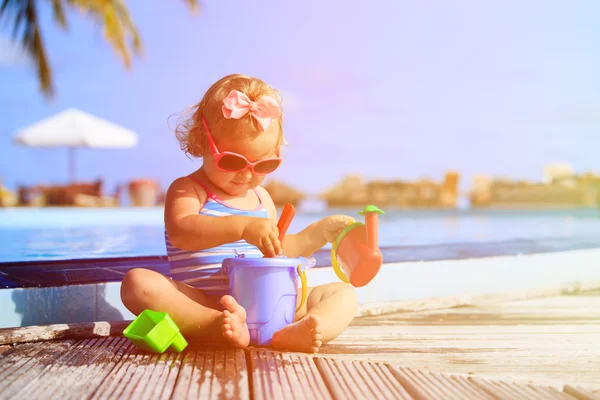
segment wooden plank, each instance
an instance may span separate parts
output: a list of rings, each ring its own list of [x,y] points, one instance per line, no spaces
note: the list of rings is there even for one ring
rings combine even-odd
[[[39,398],[40,393],[43,397],[46,391],[51,392],[54,386],[61,383],[63,379],[70,379],[69,372],[72,372],[72,366],[76,364],[79,357],[86,358],[93,362],[99,349],[97,345],[98,339],[89,340],[78,342],[72,346],[60,357],[54,360],[50,363],[36,376],[32,379],[28,380],[18,393],[20,398]]]
[[[35,390],[30,390],[28,397],[35,398],[49,398],[74,399],[89,398],[106,379],[110,379],[113,370],[122,358],[133,346],[124,338],[110,337],[106,338],[94,339],[85,342],[89,345],[71,350],[72,356],[56,363],[36,385]]]
[[[496,398],[476,386],[468,382],[466,378],[461,380],[459,377],[447,374],[419,371],[419,373],[430,377],[431,384],[442,386],[457,398],[464,399],[470,399],[493,400]]]
[[[379,363],[355,362],[318,357],[315,361],[326,382],[327,386],[336,399],[342,399],[405,399],[410,400],[413,398],[409,394],[393,376],[385,364]]]
[[[486,379],[477,377],[468,377],[469,380],[487,392],[501,399],[538,399],[542,400],[546,399],[573,400],[573,397],[550,387],[546,387],[528,384],[523,384],[516,382],[502,381],[490,379]]]
[[[533,389],[536,393],[540,393],[545,399],[568,400],[576,400],[576,398],[572,396],[553,387],[544,386],[540,386],[529,384],[527,386]]]
[[[488,395],[472,388],[462,382],[458,381],[454,384],[435,377],[428,373],[413,369],[407,368],[390,366],[390,371],[409,393],[416,399],[422,400],[427,399],[488,399]]]
[[[514,379],[532,381],[548,386],[559,388],[566,383],[600,390],[600,296],[591,294],[586,296],[560,296],[452,309],[401,313],[355,318],[352,325],[333,341],[322,347],[318,356],[342,358],[351,360],[379,361],[421,370],[434,370],[447,373],[484,375],[500,379]]]
[[[134,391],[129,395],[128,399],[162,399],[166,400],[171,398],[172,393],[174,389],[182,359],[181,354],[174,352],[167,352],[155,358],[153,366],[147,369],[140,379]]]
[[[331,368],[330,363],[321,363],[319,358],[314,358],[324,379],[326,379],[327,385],[333,397],[337,399],[352,398],[352,392],[350,379],[337,368]],[[332,384],[333,381],[337,384]]]
[[[174,398],[185,398],[189,397],[190,387],[192,384],[192,377],[194,376],[196,368],[196,364],[197,352],[192,351],[188,351],[184,354],[179,370],[179,375],[175,384],[173,394]],[[202,359],[198,363],[198,367],[202,368],[203,355],[201,354]]]
[[[12,349],[12,346],[8,345],[0,345],[0,355],[4,355],[8,350]]]
[[[144,353],[142,358],[139,362],[135,364],[129,369],[130,373],[127,379],[123,381],[121,385],[117,386],[116,390],[111,393],[108,397],[110,399],[121,399],[125,398],[129,399],[141,395],[139,394],[145,390],[145,383],[147,383],[147,379],[148,373],[151,373],[156,365],[162,357],[169,356],[164,354],[147,353],[143,351],[139,351],[140,353]]]
[[[205,351],[197,350],[187,351],[181,363],[180,370],[172,395],[172,399],[197,399],[201,398],[228,399],[250,399],[249,383],[244,352],[240,349],[227,349],[223,350],[209,350]]]
[[[166,399],[170,398],[176,381],[177,369],[173,372],[171,366],[177,364],[177,360],[182,358],[179,353],[170,352],[166,352],[162,354],[152,354],[152,356],[144,358],[141,364],[135,367],[135,371],[124,388],[119,394],[112,393],[108,398],[118,399],[122,398],[133,399]]]
[[[294,371],[287,371],[290,382],[294,380],[294,375],[300,382],[302,392],[305,398],[315,398],[330,399],[331,395],[313,359],[309,357],[287,354],[283,354],[282,357],[285,363],[294,367]],[[318,392],[318,396],[314,394]]]
[[[249,380],[247,368],[247,361],[245,352],[239,349],[230,349],[225,350],[224,373],[223,372],[224,389],[225,395],[220,397],[226,399],[243,399],[250,398],[250,393]]]
[[[586,389],[576,386],[566,385],[562,388],[564,392],[571,395],[576,398],[582,400],[600,400],[600,391],[596,391],[592,392]]]
[[[477,396],[481,396],[483,398],[490,398],[497,399],[497,397],[492,395],[481,389],[477,386],[470,382],[466,376],[451,374],[443,374],[455,384],[461,387],[462,390],[468,392],[473,397]]]
[[[0,358],[0,381],[4,381],[8,375],[12,375],[14,370],[18,370],[19,366],[29,361],[31,357],[40,352],[44,347],[44,343],[28,343],[24,344],[20,344],[13,347],[10,352],[8,352]]]
[[[498,398],[504,400],[512,399],[517,400],[527,400],[531,398],[528,394],[520,393],[512,388],[499,385],[496,382],[483,379],[476,377],[469,377],[469,381],[473,383],[482,389],[492,394]]]
[[[310,356],[293,353],[284,354],[261,349],[249,349],[248,354],[252,373],[251,378],[251,387],[254,399],[332,399],[330,393],[313,360]]]
[[[59,341],[57,342],[40,343],[35,346],[23,346],[23,352],[21,357],[15,354],[15,362],[10,364],[3,372],[5,373],[0,381],[0,393],[7,398],[18,395],[18,398],[24,398],[21,393],[25,393],[30,389],[34,387],[40,378],[52,367],[54,363],[64,358],[69,357],[69,350],[74,347],[82,346],[82,344],[71,341]]]
[[[2,398],[58,398],[62,400],[86,398],[121,398],[144,399],[194,398],[249,399],[251,390],[254,398],[279,399],[329,399],[333,398],[370,399],[500,399],[599,399],[598,393],[567,385],[562,392],[552,387],[496,380],[471,376],[467,377],[429,372],[377,363],[319,358],[303,355],[251,349],[247,351],[252,371],[251,380],[248,376],[244,351],[232,349],[222,350],[191,348],[183,354],[167,352],[161,355],[138,350],[123,337],[107,337],[78,341],[62,341],[25,343],[14,346],[10,352],[0,357],[0,390]]]
[[[127,355],[131,352],[134,347],[125,337],[117,337],[113,339],[109,338],[103,340],[107,347],[101,358],[96,362],[87,366],[81,366],[78,374],[74,374],[74,380],[71,385],[73,391],[81,394],[80,398],[90,398],[100,389],[104,383],[112,378],[117,367]],[[60,396],[68,398],[68,390],[67,393],[61,391]]]
[[[125,342],[119,338],[100,338],[81,341],[75,346],[71,347],[64,356],[56,360],[47,368],[29,385],[19,395],[28,398],[49,398],[74,399],[87,398],[95,389],[104,377],[101,373],[101,369],[110,360],[114,358],[117,351]]]
[[[351,364],[357,367],[364,372],[363,379],[368,380],[368,384],[373,388],[377,394],[377,398],[382,398],[387,399],[391,398],[400,399],[410,399],[411,397],[406,390],[392,374],[386,364],[380,363],[371,363],[356,361]]]
[[[94,396],[95,397],[110,399],[131,398],[138,389],[140,383],[144,384],[142,379],[147,371],[152,369],[163,355],[148,352],[132,347],[128,354],[127,353],[119,364],[121,364],[119,369],[114,371],[113,378],[109,381],[107,386],[99,387]]]
[[[134,345],[129,345],[124,351],[123,355],[110,373],[110,377],[102,381],[91,396],[90,399],[104,399],[111,398],[113,395],[118,397],[128,384],[136,366],[140,364],[144,359],[151,358],[154,354],[136,350]]]
[[[120,336],[125,328],[132,322],[130,321],[116,321],[114,322],[99,322],[45,325],[41,326],[32,326],[12,328],[0,328],[0,345],[29,342],[55,340],[76,339],[86,339],[99,337]]]

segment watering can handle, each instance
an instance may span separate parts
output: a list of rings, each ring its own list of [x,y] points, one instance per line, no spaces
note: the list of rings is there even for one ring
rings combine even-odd
[[[345,283],[349,283],[348,277],[346,276],[342,270],[337,258],[336,251],[336,244],[334,243],[332,247],[331,256],[331,261],[333,269],[335,273],[340,280]]]
[[[365,225],[359,222],[356,222],[346,226],[338,236],[332,245],[331,256],[331,261],[333,269],[337,276],[342,282],[347,283],[351,283],[346,275],[342,270],[341,266],[337,258],[337,248],[340,244],[343,238],[353,229]]]

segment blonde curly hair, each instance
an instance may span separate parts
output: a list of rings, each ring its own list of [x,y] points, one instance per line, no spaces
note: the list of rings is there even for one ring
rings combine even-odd
[[[252,102],[263,96],[271,96],[281,103],[281,97],[278,91],[260,79],[238,74],[232,74],[222,78],[213,84],[207,91],[201,101],[188,110],[188,116],[179,121],[175,129],[175,134],[180,144],[180,148],[189,156],[202,157],[208,145],[207,137],[202,120],[203,115],[214,139],[228,135],[257,137],[261,132],[256,121],[249,113],[238,119],[226,119],[222,113],[223,99],[233,90],[237,90],[245,94]],[[278,119],[274,121],[269,129],[278,128],[277,148],[284,144],[283,131],[283,118],[281,114]]]

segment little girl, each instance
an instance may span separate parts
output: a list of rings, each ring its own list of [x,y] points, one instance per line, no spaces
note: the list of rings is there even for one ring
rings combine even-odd
[[[175,131],[183,149],[189,155],[204,158],[201,168],[187,176],[176,179],[168,189],[165,207],[165,235],[171,278],[147,269],[134,269],[128,272],[122,282],[121,297],[125,306],[136,316],[146,308],[169,313],[185,336],[214,339],[242,349],[250,344],[245,311],[228,292],[227,277],[221,271],[221,260],[234,256],[234,251],[271,257],[282,254],[288,257],[309,257],[328,242],[333,242],[341,230],[354,219],[341,215],[332,215],[312,224],[297,234],[287,234],[282,243],[278,240],[277,215],[273,201],[265,189],[259,186],[267,175],[279,167],[283,140],[282,119],[279,98],[275,89],[258,79],[236,74],[227,76],[212,85],[196,107],[192,117]],[[275,333],[272,340],[273,347],[281,350],[318,352],[321,345],[337,337],[351,322],[357,311],[357,296],[352,286],[340,282],[309,288],[306,304],[297,312],[295,322]]]

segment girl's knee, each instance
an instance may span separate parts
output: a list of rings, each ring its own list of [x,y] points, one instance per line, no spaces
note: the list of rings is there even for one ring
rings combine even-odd
[[[344,287],[340,289],[344,294],[345,295],[346,303],[350,306],[357,308],[358,306],[358,295],[355,287],[349,284],[344,284]]]
[[[150,271],[142,268],[135,268],[128,271],[125,275],[122,281],[121,289],[122,293],[123,291],[135,289],[141,286],[142,282],[147,281],[148,277]]]
[[[350,284],[345,283],[341,282],[331,284],[335,285],[332,289],[333,292],[332,295],[335,295],[343,305],[346,310],[354,310],[354,313],[356,313],[358,309],[358,297],[357,292],[355,287]]]
[[[342,282],[334,282],[336,283],[331,283],[327,291],[328,292],[333,294],[334,293],[341,293],[350,297],[356,297],[357,299],[357,293],[355,287],[350,284],[349,284]]]
[[[358,304],[358,298],[356,290],[352,285],[346,283],[340,282],[335,282],[315,287],[312,289],[309,297],[312,297],[312,302],[318,302],[332,296],[340,297],[344,297],[345,301],[350,304],[354,303]]]
[[[142,268],[135,268],[127,272],[122,281],[120,293],[123,304],[128,308],[132,307],[136,309],[138,304],[143,303],[153,298],[156,294],[157,278],[162,278],[162,275],[154,271]]]

